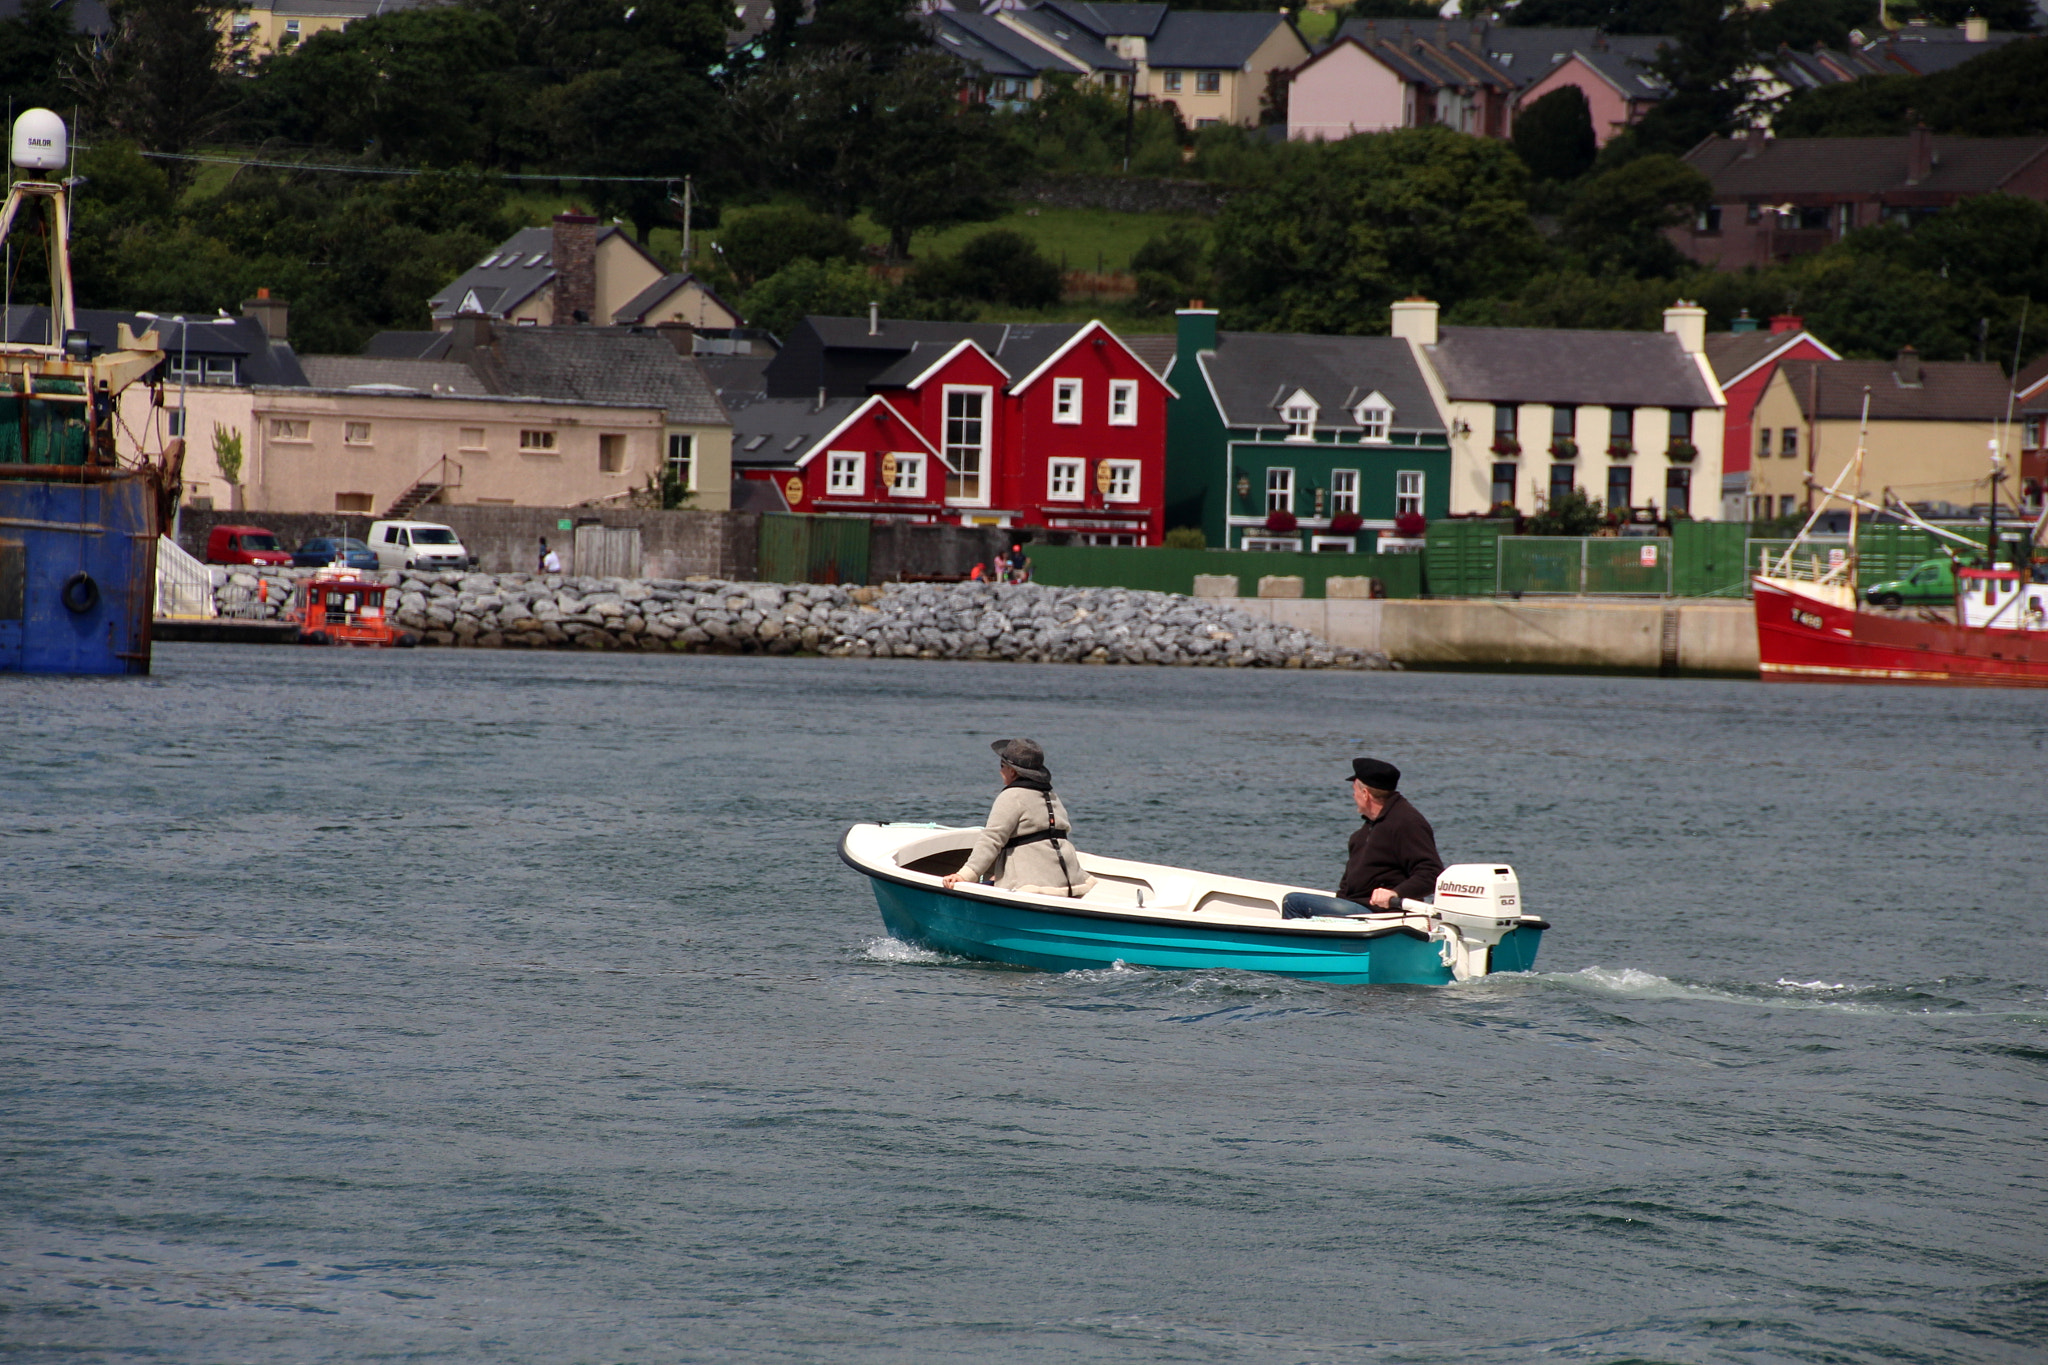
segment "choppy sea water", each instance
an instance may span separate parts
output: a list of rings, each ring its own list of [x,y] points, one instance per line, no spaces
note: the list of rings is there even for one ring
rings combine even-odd
[[[165,647],[150,680],[0,679],[0,1358],[24,1361],[447,1361],[2040,1362],[2048,1336],[2048,903],[2042,873],[2048,696],[1613,679],[1268,673],[916,663]],[[1030,973],[944,959],[884,939],[870,891],[833,853],[841,829],[860,818],[978,820],[994,788],[988,739],[1040,738],[1086,848],[1312,884],[1333,882],[1353,820],[1343,782],[1353,752],[1392,757],[1450,860],[1512,860],[1531,907],[1552,919],[1538,972],[1446,988],[1327,986],[1230,973]]]

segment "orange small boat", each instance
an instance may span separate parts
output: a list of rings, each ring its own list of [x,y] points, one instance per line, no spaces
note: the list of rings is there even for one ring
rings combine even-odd
[[[301,644],[412,648],[418,643],[417,635],[394,628],[385,609],[385,598],[392,585],[363,579],[356,570],[329,568],[297,583],[287,617],[299,625]]]

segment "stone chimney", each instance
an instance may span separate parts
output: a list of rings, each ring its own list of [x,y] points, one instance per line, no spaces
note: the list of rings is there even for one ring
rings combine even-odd
[[[1439,303],[1417,296],[1392,303],[1390,331],[1392,336],[1424,346],[1438,344]]]
[[[1904,387],[1923,387],[1920,358],[1916,349],[1909,344],[1902,347],[1898,353],[1895,363],[1895,376],[1899,384]]]
[[[1793,332],[1803,329],[1803,316],[1786,313],[1772,316],[1770,320],[1770,332],[1774,334]]]
[[[553,321],[555,325],[587,324],[598,321],[595,273],[595,254],[599,220],[593,216],[572,212],[555,215],[552,228],[552,256],[555,273],[553,284]]]
[[[1753,159],[1760,155],[1766,144],[1766,132],[1762,127],[1752,126],[1745,129],[1743,136],[1744,146],[1740,159]]]
[[[1966,17],[1962,26],[1965,41],[1971,43],[1983,43],[1988,41],[1989,33],[1989,18],[1973,13]]]
[[[1931,131],[1924,122],[1916,122],[1908,138],[1908,170],[1906,183],[1910,185],[1919,183],[1930,176],[1934,163]]]
[[[1677,335],[1686,354],[1700,354],[1704,349],[1706,334],[1706,310],[1694,303],[1680,299],[1663,313],[1664,331]]]
[[[481,313],[461,313],[452,318],[449,330],[451,336],[446,356],[451,360],[466,361],[478,350],[488,345],[492,339],[492,331],[489,319]]]
[[[288,342],[288,306],[285,300],[272,298],[268,287],[259,287],[254,298],[243,302],[241,306],[242,316],[257,320],[271,344],[279,344]]]

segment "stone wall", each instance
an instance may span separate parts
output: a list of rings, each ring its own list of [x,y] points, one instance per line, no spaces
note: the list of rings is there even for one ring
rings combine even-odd
[[[573,508],[569,509],[431,504],[416,511],[413,518],[452,526],[485,573],[525,572],[537,566],[539,540],[544,536],[563,558],[566,570],[573,572],[574,524],[580,521],[611,527],[637,527],[641,532],[643,576],[681,578],[699,574],[727,578],[751,578],[757,570],[759,514],[752,513]],[[214,525],[250,524],[273,531],[288,550],[313,537],[349,536],[364,540],[374,518],[368,515],[332,513],[259,513],[183,510],[177,540],[187,551],[203,559],[208,533]],[[570,531],[559,528],[564,519],[572,524]]]

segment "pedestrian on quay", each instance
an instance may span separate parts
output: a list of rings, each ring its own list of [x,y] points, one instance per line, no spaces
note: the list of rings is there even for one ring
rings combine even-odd
[[[546,539],[542,538],[540,542],[540,557],[539,572],[546,575],[557,575],[563,572],[562,562],[557,552],[550,548]]]

